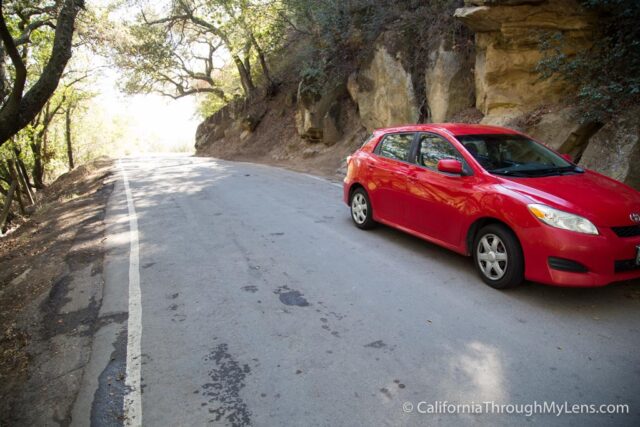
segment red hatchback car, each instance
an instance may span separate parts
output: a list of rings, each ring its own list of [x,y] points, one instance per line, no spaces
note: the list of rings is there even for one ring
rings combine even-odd
[[[378,222],[394,227],[462,254],[473,256],[475,266],[485,282],[496,289],[519,285],[524,279],[559,286],[603,286],[612,282],[640,277],[640,193],[617,181],[577,166],[571,160],[522,134],[506,128],[477,125],[451,124],[433,124],[401,127],[378,130],[348,160],[348,171],[344,183],[344,200],[351,208],[352,219],[358,228],[368,229]]]

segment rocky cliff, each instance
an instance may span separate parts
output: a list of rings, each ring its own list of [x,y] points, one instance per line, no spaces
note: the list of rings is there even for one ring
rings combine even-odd
[[[473,32],[473,46],[460,46],[445,34],[428,41],[428,54],[418,72],[411,64],[412,47],[399,48],[393,46],[394,33],[388,31],[380,34],[366,59],[357,64],[355,71],[341,79],[324,81],[312,91],[306,89],[319,82],[291,81],[283,83],[275,97],[231,104],[203,122],[198,130],[196,146],[198,154],[276,163],[330,175],[341,172],[342,160],[362,142],[366,134],[376,128],[411,123],[461,121],[503,125],[518,129],[564,153],[569,153],[583,165],[620,180],[640,190],[640,175],[633,166],[640,156],[640,123],[634,110],[608,124],[584,120],[566,100],[577,89],[569,82],[556,76],[542,78],[537,67],[545,53],[540,46],[541,38],[561,34],[563,39],[563,54],[569,56],[590,47],[598,17],[582,8],[576,0],[466,0],[464,7],[455,10],[455,17]]]

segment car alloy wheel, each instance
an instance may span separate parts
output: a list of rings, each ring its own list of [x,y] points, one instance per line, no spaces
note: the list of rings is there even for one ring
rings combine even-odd
[[[364,195],[360,191],[353,196],[351,206],[352,216],[357,225],[363,225],[366,221],[369,210],[368,203]]]
[[[520,285],[524,278],[524,258],[521,246],[517,237],[513,231],[505,225],[493,223],[483,227],[479,230],[475,238],[473,254],[476,268],[484,282],[495,289],[505,289]]]
[[[376,224],[373,218],[373,209],[369,198],[366,192],[363,188],[357,188],[352,192],[350,207],[351,205],[351,215],[355,225],[361,229],[372,229]]]
[[[476,258],[482,273],[487,278],[494,281],[499,280],[504,277],[508,267],[508,256],[504,242],[496,234],[486,234],[478,241]]]

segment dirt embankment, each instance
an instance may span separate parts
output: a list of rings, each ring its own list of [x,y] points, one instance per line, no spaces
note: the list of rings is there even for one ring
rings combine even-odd
[[[61,177],[40,195],[36,212],[30,220],[12,233],[0,239],[0,425],[41,425],[57,423],[64,425],[70,423],[70,411],[90,353],[92,334],[97,324],[103,284],[102,274],[104,226],[103,222],[107,201],[113,186],[111,179],[112,160],[100,159],[90,164],[82,166]]]
[[[213,157],[229,160],[253,162],[283,167],[301,172],[311,173],[334,179],[342,179],[345,172],[345,158],[362,145],[367,135],[366,130],[360,125],[354,105],[346,100],[335,121],[340,130],[340,138],[329,144],[300,138],[296,123],[296,99],[297,82],[285,81],[280,85],[278,93],[274,97],[260,96],[228,114],[224,112],[204,123],[198,131],[203,143],[197,146],[196,156]],[[250,127],[248,123],[251,119],[256,121]]]

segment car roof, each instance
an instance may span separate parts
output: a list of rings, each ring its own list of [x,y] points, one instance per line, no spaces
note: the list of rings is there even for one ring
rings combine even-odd
[[[448,133],[453,136],[464,135],[497,134],[518,134],[518,132],[514,130],[502,127],[476,124],[450,123],[435,123],[429,124],[408,125],[377,129],[374,132],[374,134],[383,134],[395,132],[412,132],[431,131]]]

